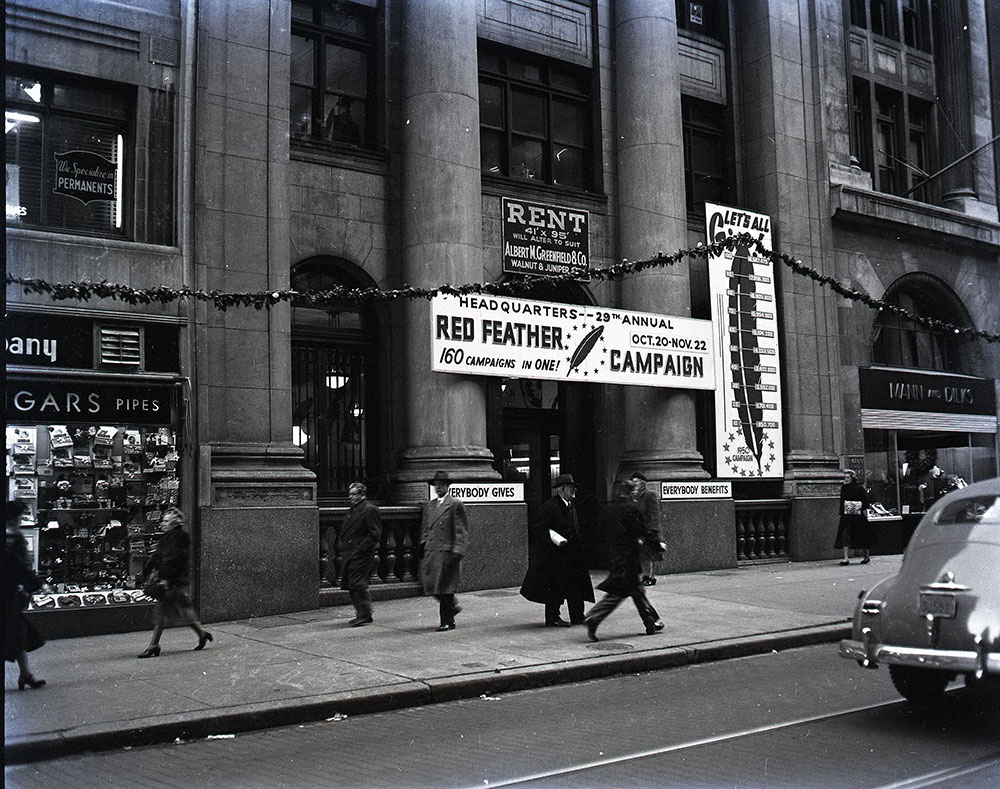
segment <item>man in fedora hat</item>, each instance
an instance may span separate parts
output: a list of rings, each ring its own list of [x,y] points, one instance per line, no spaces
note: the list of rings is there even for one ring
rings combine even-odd
[[[541,505],[538,518],[529,531],[529,565],[520,592],[527,600],[545,604],[545,626],[565,627],[584,623],[584,601],[594,601],[594,596],[574,503],[576,484],[572,474],[561,474],[552,481],[553,497]],[[569,623],[561,618],[560,610],[563,600],[567,602]]]
[[[423,505],[421,540],[422,555],[421,566],[421,578],[425,594],[435,596],[439,602],[440,624],[436,631],[443,632],[455,629],[455,616],[462,609],[456,603],[455,594],[458,588],[460,563],[468,545],[467,517],[463,503],[449,494],[450,479],[446,471],[437,471],[431,481],[436,495]]]

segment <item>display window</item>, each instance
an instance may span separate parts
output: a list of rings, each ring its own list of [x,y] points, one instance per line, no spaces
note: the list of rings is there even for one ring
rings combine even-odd
[[[170,425],[89,424],[65,423],[11,425],[6,428],[8,496],[22,500],[28,507],[22,523],[34,567],[44,585],[30,600],[31,609],[62,609],[152,602],[141,590],[138,578],[159,534],[163,509],[179,503],[179,458],[176,429]]]
[[[904,515],[923,513],[940,497],[951,491],[997,475],[996,435],[992,433],[968,433],[926,430],[889,430],[865,429],[864,433],[865,451],[864,463],[865,483],[873,500],[893,514]]]

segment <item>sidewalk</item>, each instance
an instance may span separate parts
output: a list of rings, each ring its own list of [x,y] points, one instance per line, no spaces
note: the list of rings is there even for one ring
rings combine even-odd
[[[5,759],[11,764],[84,751],[194,738],[373,712],[727,658],[846,638],[858,591],[898,571],[901,556],[875,556],[869,565],[838,566],[837,561],[771,564],[660,577],[657,585],[646,590],[667,628],[660,634],[647,637],[632,603],[626,600],[599,629],[599,643],[588,642],[585,627],[545,628],[542,606],[524,601],[513,588],[460,594],[463,609],[454,632],[437,633],[437,602],[432,598],[414,598],[375,603],[374,626],[348,628],[353,608],[340,607],[210,625],[215,640],[202,652],[191,651],[197,639],[188,628],[165,631],[160,658],[136,660],[147,641],[147,632],[54,640],[30,656],[33,672],[49,683],[39,690],[16,691],[17,665],[5,664]]]

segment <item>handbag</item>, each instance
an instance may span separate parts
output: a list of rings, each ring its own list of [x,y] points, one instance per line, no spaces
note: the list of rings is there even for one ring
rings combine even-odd
[[[158,571],[154,569],[146,578],[144,583],[143,590],[144,594],[153,599],[158,600],[165,596],[167,589],[167,583],[160,578]]]

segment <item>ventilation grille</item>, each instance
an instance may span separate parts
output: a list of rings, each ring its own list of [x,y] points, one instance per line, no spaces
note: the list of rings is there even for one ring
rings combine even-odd
[[[137,367],[141,365],[142,355],[141,335],[139,329],[123,329],[102,327],[100,331],[100,355],[102,364],[109,365]]]

